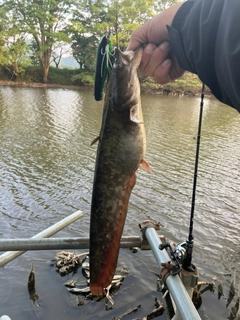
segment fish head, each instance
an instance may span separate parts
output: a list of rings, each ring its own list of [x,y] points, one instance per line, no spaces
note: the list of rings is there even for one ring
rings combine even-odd
[[[122,52],[119,48],[115,48],[114,56],[115,56],[113,67],[116,71],[117,72],[123,74],[125,73],[126,75],[129,73],[129,69],[135,69],[135,70],[139,67],[141,60],[143,51],[143,47],[139,46],[135,51],[126,51]]]
[[[137,70],[141,62],[143,47],[139,46],[135,51],[125,51],[123,52],[118,48],[115,49],[115,59],[113,65],[111,77],[112,79],[111,89],[114,109],[119,113],[122,113],[128,111],[132,108],[137,105],[140,100],[140,89],[139,80],[137,74]]]

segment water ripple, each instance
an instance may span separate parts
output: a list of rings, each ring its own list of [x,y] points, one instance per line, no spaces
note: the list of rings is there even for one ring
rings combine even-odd
[[[1,152],[0,163],[0,200],[1,238],[30,237],[75,211],[81,209],[84,213],[84,218],[58,233],[62,236],[87,236],[89,231],[89,216],[93,176],[97,146],[89,146],[99,133],[101,121],[102,103],[93,102],[92,92],[57,89],[0,88],[0,148]],[[191,203],[199,107],[199,99],[159,97],[144,95],[142,99],[147,138],[147,148],[146,159],[154,173],[139,169],[137,173],[137,182],[130,199],[129,209],[124,234],[139,234],[138,223],[146,219],[159,220],[163,227],[162,231],[169,239],[178,242],[187,238]],[[195,240],[194,259],[202,275],[208,278],[215,275],[222,281],[226,282],[223,274],[231,272],[234,267],[240,272],[239,227],[240,200],[239,159],[240,149],[239,116],[235,111],[211,99],[205,102],[200,154],[196,203],[195,208],[194,231]],[[12,264],[14,270],[21,265],[26,274],[31,260],[47,261],[54,257],[52,252],[31,253]],[[146,264],[151,262],[151,268],[155,262],[146,254]],[[25,303],[18,297],[20,305]],[[5,277],[0,274],[0,280]],[[237,274],[236,279],[238,284],[239,279]],[[65,300],[62,308],[66,307]]]

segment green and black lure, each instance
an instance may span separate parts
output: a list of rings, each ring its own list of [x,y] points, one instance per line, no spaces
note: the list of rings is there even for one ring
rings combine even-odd
[[[102,100],[103,96],[103,92],[104,84],[108,75],[111,71],[112,67],[112,63],[113,51],[112,44],[110,40],[108,35],[105,35],[101,40],[99,44],[97,52],[96,65],[95,75],[94,88],[94,96],[96,101],[98,101]]]

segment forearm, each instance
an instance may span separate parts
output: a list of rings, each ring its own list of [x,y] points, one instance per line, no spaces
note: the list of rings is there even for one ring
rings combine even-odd
[[[215,96],[221,101],[235,108],[240,112],[240,21],[239,17],[240,11],[240,0],[198,0],[196,1],[188,1],[183,4],[175,15],[172,25],[168,30],[172,49],[177,59],[180,66],[184,69],[197,74],[202,81],[210,88]]]

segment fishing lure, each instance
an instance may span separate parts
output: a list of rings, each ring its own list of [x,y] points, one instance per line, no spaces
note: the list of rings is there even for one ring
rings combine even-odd
[[[108,36],[106,34],[101,40],[99,44],[97,52],[96,65],[95,73],[94,90],[94,96],[96,101],[98,101],[102,100],[103,96],[103,92],[104,84],[108,75],[111,71],[112,67],[112,61],[113,51],[112,44]]]

